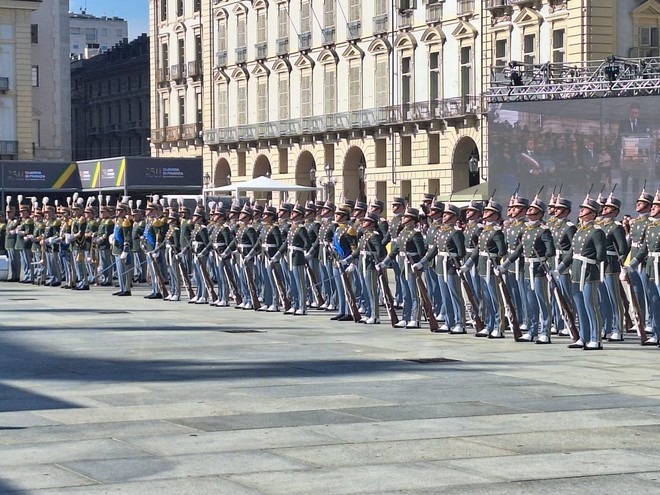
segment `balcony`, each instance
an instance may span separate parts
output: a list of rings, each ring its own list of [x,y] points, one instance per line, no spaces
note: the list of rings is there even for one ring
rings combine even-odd
[[[443,3],[436,3],[432,4],[426,4],[426,24],[436,24],[442,22],[443,12]]]
[[[157,71],[156,75],[157,79],[157,83],[158,85],[162,85],[168,83],[170,79],[169,74],[170,73],[169,68],[158,68]]]
[[[412,29],[413,25],[413,18],[414,10],[405,10],[397,12],[397,28],[400,30],[408,30]]]
[[[18,141],[4,140],[0,140],[0,155],[13,156],[15,157],[18,156]]]
[[[508,3],[511,5],[528,5],[533,4],[537,2],[537,0],[508,0]]]
[[[159,144],[165,141],[166,130],[163,128],[156,128],[151,131],[151,143],[155,144]]]
[[[352,41],[359,40],[361,37],[361,21],[352,21],[347,23],[346,27],[347,33],[347,40]]]
[[[239,47],[235,49],[235,58],[236,64],[245,64],[247,60],[247,48],[243,46],[244,47]]]
[[[228,59],[227,52],[225,49],[224,51],[220,51],[216,52],[216,67],[223,68],[227,67],[228,63]]]
[[[191,124],[184,124],[181,129],[181,139],[191,140],[200,137],[202,128],[202,123],[193,123]]]
[[[287,37],[281,37],[283,38],[278,38],[276,41],[276,52],[278,56],[283,56],[288,54],[289,50],[289,38]]]
[[[204,129],[203,133],[203,137],[204,143],[210,146],[217,146],[219,143],[219,134],[218,129],[212,128],[214,129]]]
[[[257,124],[257,137],[260,139],[274,139],[280,136],[279,127],[277,122],[267,122],[263,123]]]
[[[0,92],[5,92],[9,90],[9,78],[7,77],[0,77]]]
[[[188,62],[187,69],[188,76],[194,78],[203,76],[203,69],[201,60],[197,60]]]
[[[170,126],[165,128],[165,140],[168,142],[178,141],[181,137],[181,126]]]
[[[308,31],[299,34],[298,39],[299,51],[306,51],[311,49],[312,39],[312,33]]]
[[[475,4],[474,0],[457,0],[457,14],[459,17],[470,16],[475,13]]]
[[[336,31],[334,26],[330,27],[327,27],[322,29],[322,42],[323,46],[333,45],[335,42],[335,31]]]
[[[175,81],[180,81],[186,78],[187,69],[186,64],[182,63],[180,64],[172,65],[170,68],[170,80]]]
[[[261,42],[254,45],[255,49],[255,54],[256,60],[263,60],[267,58],[267,42]]]
[[[387,14],[381,14],[373,17],[373,34],[375,35],[388,34],[388,26],[389,20]]]
[[[237,127],[237,133],[238,141],[255,141],[257,138],[257,125],[242,125]]]
[[[512,2],[509,1],[511,0],[485,0],[484,5],[485,10],[490,10],[502,8],[509,6]]]

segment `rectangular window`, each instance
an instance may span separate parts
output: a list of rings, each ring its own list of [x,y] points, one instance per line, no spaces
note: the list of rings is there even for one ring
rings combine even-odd
[[[195,36],[195,58],[194,60],[201,63],[202,59],[202,37],[200,33],[196,33]]]
[[[122,30],[121,28],[116,30],[116,33],[118,37],[122,37],[124,34],[123,28]]]
[[[247,125],[247,83],[244,79],[237,82],[237,125]]]
[[[289,120],[289,77],[287,72],[283,72],[278,74],[278,116],[279,120]]]
[[[267,89],[267,77],[259,77],[257,83],[257,116],[258,122],[268,122],[268,112]]]
[[[98,41],[96,28],[85,28],[85,33],[86,41],[89,42],[96,42]]]
[[[227,51],[227,29],[226,22],[224,19],[218,21],[217,26],[217,41],[218,45],[217,48],[219,52]]]
[[[287,7],[286,4],[279,4],[278,13],[278,38],[288,38],[289,31],[288,30],[289,23]]]
[[[201,0],[194,0],[193,9],[194,12],[200,12],[201,10]]]
[[[266,42],[267,38],[266,33],[267,26],[267,22],[266,9],[260,9],[256,11],[257,29],[257,43],[262,43]]]
[[[177,0],[177,15],[178,17],[182,17],[184,14],[184,0]]]
[[[203,120],[203,96],[201,92],[200,93],[196,93],[196,102],[195,100],[196,108],[196,123],[198,124],[202,124]]]
[[[101,35],[102,37],[106,37],[108,36],[108,32],[107,28],[102,28],[101,31]]]
[[[349,0],[349,17],[348,21],[350,22],[361,21],[361,10],[362,0]]]
[[[409,180],[402,180],[401,183],[401,190],[400,195],[409,203],[410,203],[411,197],[411,181]]]
[[[328,64],[324,66],[324,114],[332,114],[336,113],[336,66],[333,64]]]
[[[557,29],[552,32],[552,61],[555,63],[563,63],[565,60],[565,29]]]
[[[32,24],[31,27],[31,43],[34,44],[38,44],[39,42],[39,28],[38,24]]]
[[[655,27],[639,27],[639,45],[645,47],[659,47],[659,38],[658,34],[659,28]]]
[[[177,41],[178,47],[178,62],[180,66],[184,66],[182,65],[185,64],[185,39],[180,37]]]
[[[222,84],[217,86],[217,115],[216,117],[217,127],[223,128],[228,126],[228,104],[227,97],[228,97],[226,84]]]
[[[310,68],[304,68],[301,72],[301,117],[308,117],[312,116],[312,74]]]
[[[335,8],[336,0],[324,0],[324,27],[328,28],[335,26]]]
[[[161,22],[163,22],[167,21],[167,6],[168,0],[161,0],[160,7],[160,18]]]
[[[81,33],[81,28],[79,27],[71,27],[70,30],[70,34],[73,35],[80,35]]]
[[[378,16],[387,15],[387,10],[388,0],[375,0],[375,5],[374,12],[375,16]]]
[[[32,87],[39,87],[39,66],[37,65],[33,65],[32,68]]]
[[[185,95],[179,95],[178,99],[179,121],[179,125],[182,125],[186,123],[185,102]]]
[[[245,15],[238,15],[237,18],[237,47],[241,48],[246,47],[246,19]]]
[[[382,53],[376,55],[375,60],[375,107],[384,107],[389,105],[389,79],[388,58],[387,54]]]
[[[437,103],[442,99],[441,70],[441,65],[440,52],[436,51],[429,54],[429,95],[430,101]]]
[[[361,61],[358,59],[353,59],[349,61],[349,111],[361,110]]]
[[[162,67],[167,69],[168,67],[169,69],[169,53],[168,44],[164,42],[161,46],[161,59]]]
[[[309,0],[301,0],[300,9],[300,32],[303,33],[311,32],[310,2]]]
[[[536,60],[536,34],[528,34],[523,37],[523,60],[525,65],[534,65]]]
[[[461,87],[461,96],[471,95],[472,77],[472,46],[465,46],[460,48],[460,65]]]
[[[494,65],[497,67],[503,67],[507,64],[508,56],[507,52],[508,44],[508,39],[499,39],[495,41],[494,54]]]
[[[404,104],[408,104],[412,102],[413,95],[412,94],[412,60],[410,56],[404,56],[401,60],[401,102]]]

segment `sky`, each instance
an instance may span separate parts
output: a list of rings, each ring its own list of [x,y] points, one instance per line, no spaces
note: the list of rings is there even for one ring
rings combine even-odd
[[[129,37],[131,41],[142,33],[148,33],[149,21],[149,4],[148,0],[69,0],[69,11],[79,13],[83,8],[89,14],[99,16],[120,17],[128,21]]]

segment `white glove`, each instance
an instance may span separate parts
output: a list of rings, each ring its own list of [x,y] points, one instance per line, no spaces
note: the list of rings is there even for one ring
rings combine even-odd
[[[470,270],[472,268],[467,265],[462,265],[459,270],[459,273],[464,274],[468,273]]]
[[[74,235],[72,234],[65,234],[65,241],[67,244],[71,243],[74,239]]]
[[[220,244],[218,243],[213,243],[213,248],[217,250],[219,248]]]
[[[254,257],[251,255],[246,255],[244,259],[245,262],[250,262]]]
[[[114,244],[114,234],[111,234],[109,237],[109,242],[110,244]]]
[[[119,256],[122,261],[127,259],[129,254],[128,252],[124,251]]]
[[[555,269],[551,271],[551,276],[555,279],[559,279],[561,275],[558,269]]]
[[[412,264],[413,271],[422,271],[424,266],[423,267],[423,263],[419,262]]]
[[[378,271],[381,271],[385,269],[387,265],[386,266],[385,262],[380,262],[376,264],[375,267]]]
[[[306,260],[309,260],[313,258],[313,257],[312,253],[308,251],[307,253],[306,251],[304,256]]]
[[[281,258],[281,254],[282,253],[278,252],[274,255],[272,256],[271,261],[272,262],[279,262]]]
[[[343,267],[347,267],[345,266],[349,265],[350,261],[345,258],[339,261],[339,264]]]
[[[494,270],[497,275],[502,276],[508,270],[503,266],[501,265],[497,265]]]
[[[346,272],[349,273],[350,273],[356,270],[358,268],[353,264],[349,264],[346,268]]]
[[[630,266],[624,265],[625,266],[621,266],[621,272],[619,276],[619,279],[622,281],[626,281],[629,275],[631,270]]]

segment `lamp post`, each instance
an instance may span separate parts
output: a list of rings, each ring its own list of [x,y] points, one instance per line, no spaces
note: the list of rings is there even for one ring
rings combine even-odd
[[[210,175],[207,171],[203,176],[203,184],[202,197],[205,198],[207,194],[207,189],[208,189],[211,182],[211,177]]]
[[[316,169],[317,168],[313,167],[309,170],[310,183],[311,187],[316,187]],[[311,192],[311,201],[316,201],[316,189],[313,189],[315,190]]]
[[[366,165],[363,157],[358,167],[359,189],[358,195],[360,201],[366,202]]]
[[[480,183],[479,164],[479,159],[478,152],[475,147],[468,161],[469,178],[469,182],[468,187],[476,186]]]
[[[325,201],[332,200],[330,190],[334,188],[337,181],[336,177],[333,176],[333,169],[330,164],[326,164],[324,168],[325,174],[324,176],[319,178],[318,181],[319,185],[323,187],[325,195]]]

